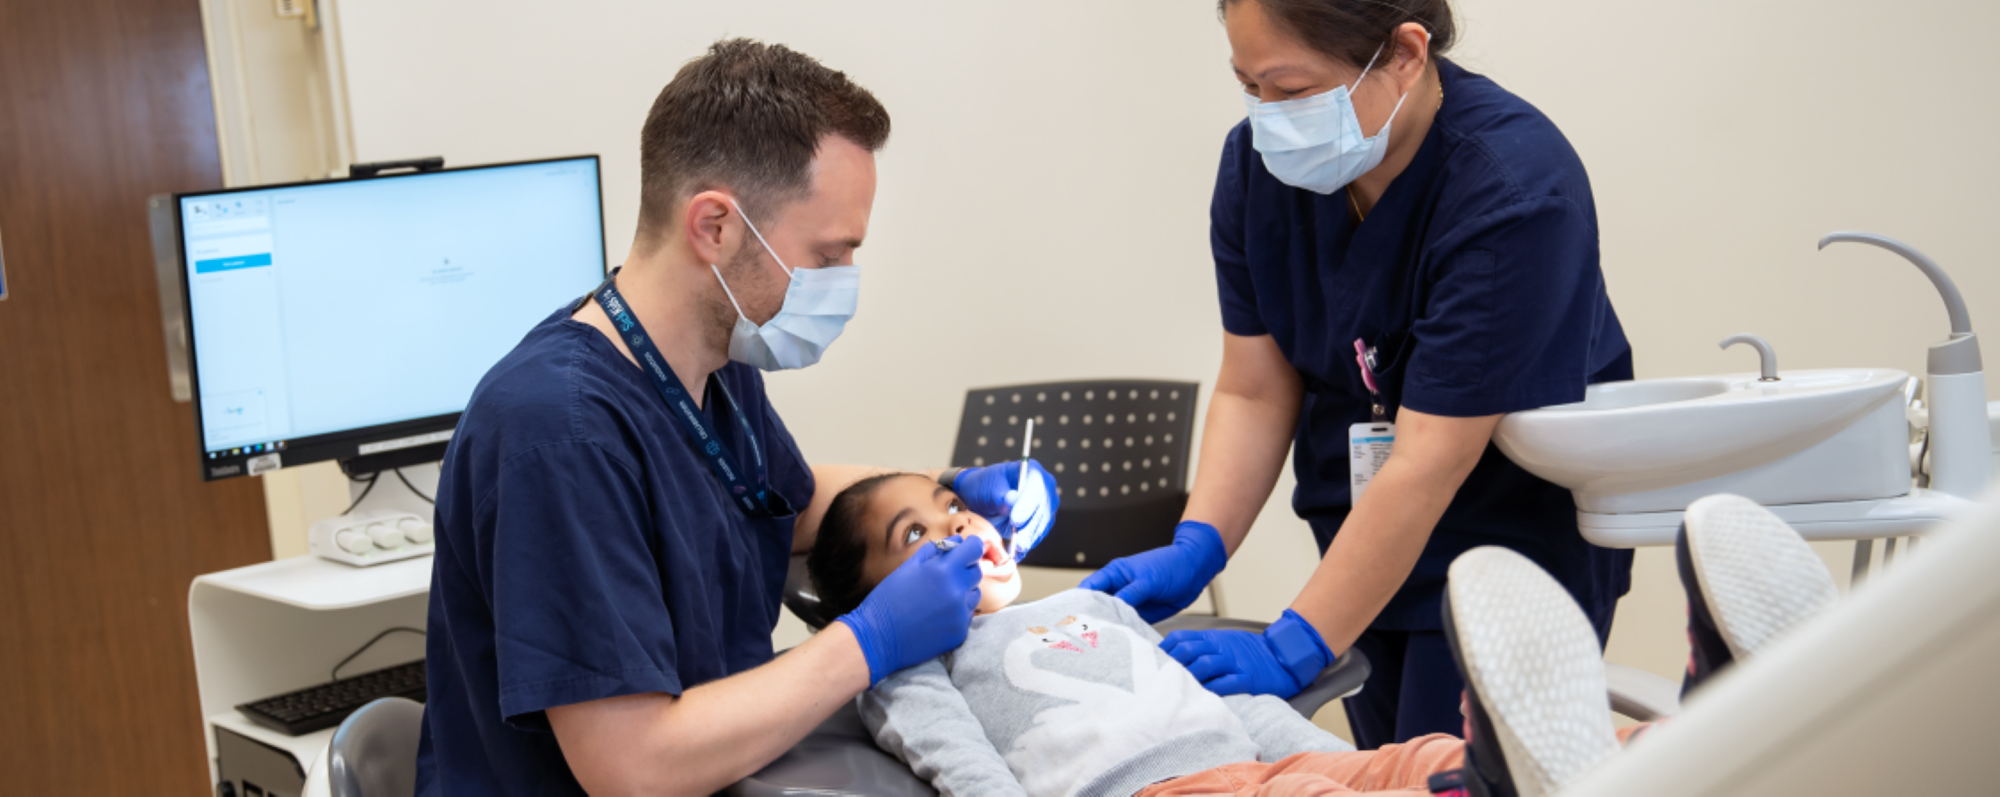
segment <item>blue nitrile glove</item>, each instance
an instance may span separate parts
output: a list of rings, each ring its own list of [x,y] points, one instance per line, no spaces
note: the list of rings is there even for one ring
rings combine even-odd
[[[923,546],[886,577],[855,610],[836,619],[850,628],[859,643],[870,670],[871,686],[897,671],[927,661],[959,647],[965,639],[980,595],[981,570],[978,564],[985,548],[980,545],[960,545],[946,553],[935,544]],[[963,542],[962,537],[950,537],[947,542]]]
[[[1021,485],[1023,467],[1020,460],[960,470],[953,479],[951,486],[968,508],[988,519],[1004,539],[1014,543],[1017,561],[1042,541],[1052,526],[1060,502],[1060,491],[1053,476],[1037,461],[1031,459],[1026,462],[1026,487]]]
[[[1161,647],[1190,671],[1203,685],[1216,694],[1268,694],[1290,699],[1314,681],[1336,658],[1315,629],[1290,608],[1261,634],[1238,630],[1174,631],[1163,640]]]
[[[1131,605],[1147,623],[1155,623],[1177,614],[1191,604],[1225,566],[1228,554],[1218,531],[1208,523],[1184,520],[1176,528],[1174,542],[1170,545],[1115,560],[1083,580],[1078,587],[1109,593]]]

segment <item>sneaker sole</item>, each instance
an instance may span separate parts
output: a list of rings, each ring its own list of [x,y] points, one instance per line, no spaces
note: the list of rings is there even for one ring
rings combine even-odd
[[[1461,555],[1450,567],[1446,595],[1453,621],[1452,638],[1464,675],[1490,718],[1516,792],[1524,797],[1549,794],[1617,752],[1618,747],[1611,719],[1601,653],[1594,629],[1567,591],[1530,559],[1505,548],[1481,547]]]
[[[1690,557],[1703,601],[1731,654],[1739,660],[1753,654],[1810,616],[1815,615],[1838,599],[1837,589],[1822,560],[1795,530],[1761,505],[1740,496],[1724,494],[1701,498],[1690,505],[1684,516]]]

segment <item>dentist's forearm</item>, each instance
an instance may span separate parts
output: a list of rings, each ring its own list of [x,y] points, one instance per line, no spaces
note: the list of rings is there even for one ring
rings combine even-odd
[[[580,782],[593,794],[713,794],[776,759],[870,684],[869,670],[859,645],[843,623],[833,623],[814,637],[762,667],[688,690],[678,698],[661,694],[631,695],[548,709],[547,717],[568,764]]]
[[[1401,413],[1395,450],[1352,510],[1303,591],[1291,607],[1316,629],[1331,650],[1343,653],[1367,629],[1408,578],[1444,511],[1484,452],[1499,417],[1461,419],[1429,416],[1406,409]]]

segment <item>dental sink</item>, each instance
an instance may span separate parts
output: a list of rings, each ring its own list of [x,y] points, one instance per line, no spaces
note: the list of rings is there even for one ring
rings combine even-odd
[[[1581,514],[1615,515],[1680,511],[1697,498],[1720,492],[1737,493],[1765,505],[1863,501],[1901,496],[1910,493],[1909,432],[1902,397],[1909,375],[1901,370],[1867,368],[1776,372],[1773,367],[1766,375],[1748,374],[1611,382],[1588,387],[1584,401],[1512,414],[1500,421],[1494,440],[1503,453],[1532,473],[1572,491]]]
[[[1963,296],[1939,264],[1903,242],[1867,232],[1845,231],[1824,235],[1818,247],[1855,242],[1897,253],[1926,276],[1941,295],[1950,323],[1950,338],[1929,347],[1920,403],[1918,384],[1900,370],[1863,368],[1780,372],[1772,345],[1754,334],[1738,334],[1720,342],[1723,349],[1745,344],[1758,350],[1761,369],[1757,374],[1643,380],[1590,385],[1583,401],[1511,414],[1501,420],[1493,437],[1498,448],[1524,469],[1573,492],[1581,535],[1606,547],[1673,545],[1686,505],[1714,493],[1737,493],[1767,507],[1809,540],[1893,538],[1884,550],[1892,557],[1894,537],[1927,533],[1967,511],[2000,469],[2000,403],[1988,404],[1981,355]],[[1867,566],[1867,548],[1857,548],[1857,574]]]

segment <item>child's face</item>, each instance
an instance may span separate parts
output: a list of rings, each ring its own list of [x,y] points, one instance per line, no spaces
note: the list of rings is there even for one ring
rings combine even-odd
[[[983,544],[981,599],[975,611],[982,614],[996,611],[1010,604],[1021,592],[1015,561],[1006,555],[1004,541],[986,519],[966,509],[955,493],[920,475],[911,474],[890,479],[875,490],[863,512],[861,525],[867,550],[863,571],[864,583],[876,585],[924,545],[953,536],[963,536],[965,545]]]

